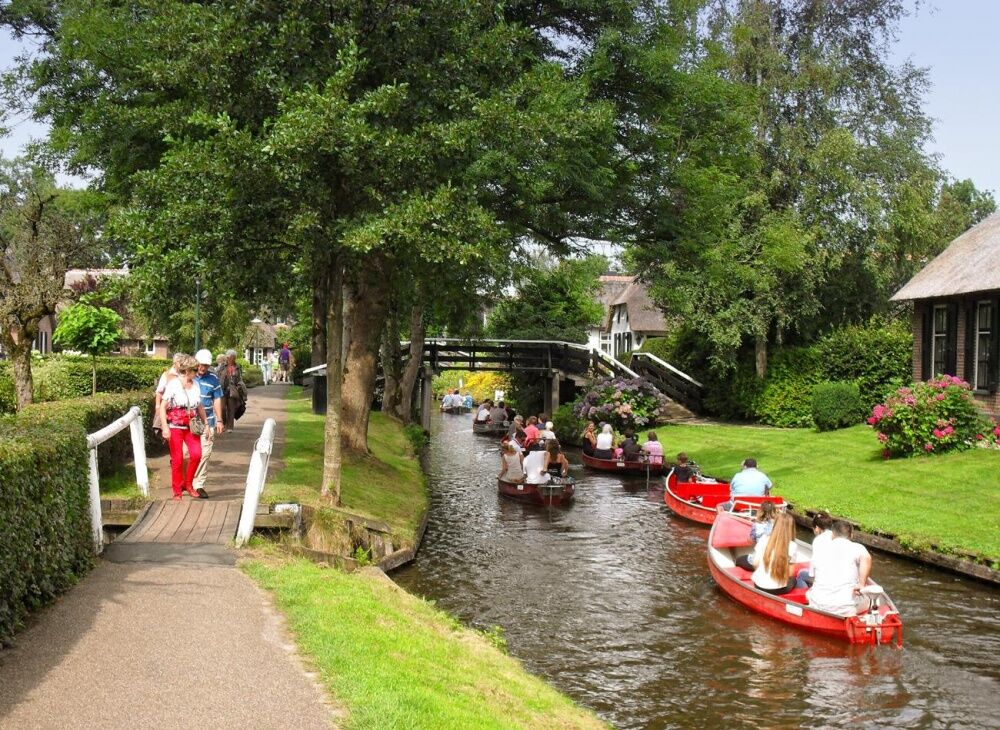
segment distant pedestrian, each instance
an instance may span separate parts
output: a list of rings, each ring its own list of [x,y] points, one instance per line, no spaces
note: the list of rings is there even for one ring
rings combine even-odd
[[[223,370],[226,364],[226,356],[224,352],[221,352],[216,358],[215,372],[217,376],[221,380]]]
[[[190,428],[191,421],[198,416],[203,424],[207,422],[200,389],[194,382],[197,365],[195,358],[184,354],[176,367],[179,376],[169,382],[164,391],[159,410],[161,421],[164,425],[163,438],[169,443],[173,500],[180,500],[185,489],[193,498],[201,498],[193,486],[193,480],[201,459],[201,440]],[[189,455],[187,469],[184,469],[184,449],[185,445]]]
[[[271,368],[271,364],[267,356],[262,355],[259,364],[262,373],[263,385],[268,385],[271,381],[272,373]]]
[[[235,427],[235,421],[242,413],[246,403],[247,392],[241,368],[236,362],[236,351],[231,349],[226,352],[226,362],[219,377],[220,382],[223,392],[223,415],[225,431],[232,431]]]
[[[209,350],[203,349],[197,352],[195,358],[198,364],[196,382],[200,390],[207,426],[201,436],[202,455],[193,479],[193,485],[200,498],[208,498],[208,494],[204,487],[207,477],[208,463],[213,450],[215,436],[223,434],[222,404],[223,392],[219,379],[212,369],[212,358]]]
[[[280,351],[278,358],[279,367],[281,375],[281,380],[284,384],[290,382],[289,374],[291,363],[291,352],[288,343],[284,342]]]

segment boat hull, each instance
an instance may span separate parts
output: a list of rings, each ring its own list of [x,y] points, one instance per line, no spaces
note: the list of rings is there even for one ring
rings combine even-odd
[[[652,475],[661,475],[663,471],[663,464],[649,464],[645,462],[632,462],[615,459],[601,459],[582,453],[583,464],[589,468],[601,471],[639,476]]]
[[[571,502],[575,493],[575,486],[573,482],[567,482],[559,484],[551,484],[537,485],[521,483],[513,483],[498,479],[498,491],[503,497],[517,501],[532,504],[548,506],[564,506]]]
[[[749,521],[729,514],[721,514],[716,520],[708,538],[708,560],[710,572],[722,591],[735,601],[756,612],[795,627],[855,644],[902,644],[902,623],[898,613],[888,596],[882,596],[883,601],[875,614],[845,617],[807,606],[804,590],[796,590],[784,595],[773,595],[757,589],[750,579],[750,573],[733,565],[734,548],[749,548]],[[800,557],[811,558],[811,545],[802,541],[797,541]],[[736,536],[742,533],[747,536],[743,545],[735,544],[741,542]]]
[[[679,516],[700,524],[712,525],[718,513],[717,506],[729,500],[730,487],[728,482],[721,481],[713,482],[688,482],[676,483],[672,473],[667,478],[664,491],[664,502],[670,510]],[[753,513],[763,501],[772,501],[780,510],[787,507],[783,498],[776,496],[739,497],[734,506],[735,511],[749,515]]]
[[[489,423],[473,422],[473,432],[482,435],[504,435],[509,431],[509,426],[504,424],[495,424]]]

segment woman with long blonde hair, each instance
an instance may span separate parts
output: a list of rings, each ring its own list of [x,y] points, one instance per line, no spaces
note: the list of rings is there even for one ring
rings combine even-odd
[[[796,586],[795,565],[797,554],[797,546],[795,542],[795,522],[789,514],[778,514],[774,521],[774,526],[770,534],[762,536],[757,542],[751,561],[755,568],[752,578],[755,586],[768,593],[779,595],[790,592]]]

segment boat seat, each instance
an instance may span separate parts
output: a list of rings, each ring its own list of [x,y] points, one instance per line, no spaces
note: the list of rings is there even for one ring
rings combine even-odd
[[[725,569],[728,574],[748,585],[753,585],[752,576],[752,572],[738,566],[734,566]],[[808,603],[806,596],[807,588],[796,588],[788,593],[780,595],[780,597],[789,601],[805,605]],[[795,571],[808,567],[808,562],[795,563]]]
[[[713,531],[712,546],[719,549],[751,546],[753,544],[750,538],[750,525],[745,521],[734,519],[722,515],[716,519]]]

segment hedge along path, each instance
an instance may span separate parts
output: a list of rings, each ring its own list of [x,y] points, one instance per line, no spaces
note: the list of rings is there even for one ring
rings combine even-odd
[[[287,415],[284,384],[250,389],[246,413],[237,423],[234,431],[215,437],[205,488],[210,498],[206,500],[192,499],[186,495],[179,502],[172,499],[169,453],[150,460],[152,502],[136,522],[116,542],[123,545],[139,543],[227,544],[233,539],[239,520],[250,456],[266,419],[273,418],[276,423],[274,446],[269,468],[269,474],[278,466],[277,462],[284,439],[284,429]]]

